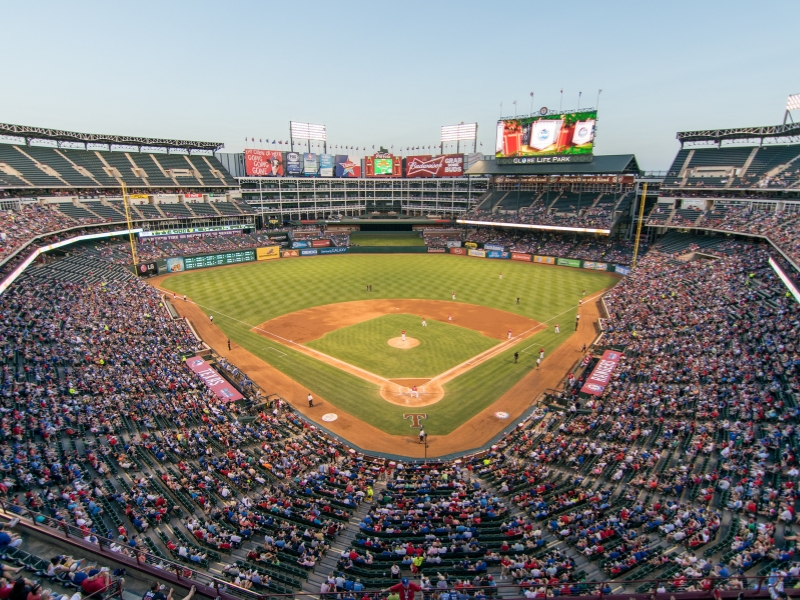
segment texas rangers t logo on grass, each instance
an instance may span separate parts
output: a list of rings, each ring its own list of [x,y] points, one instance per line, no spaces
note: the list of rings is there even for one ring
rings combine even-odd
[[[421,428],[422,426],[420,422],[421,419],[427,419],[427,413],[403,413],[403,419],[411,419],[412,421],[411,428]]]

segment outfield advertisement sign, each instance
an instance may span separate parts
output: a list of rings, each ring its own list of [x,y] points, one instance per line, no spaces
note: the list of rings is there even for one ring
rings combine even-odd
[[[319,253],[323,255],[330,254],[342,254],[347,252],[347,247],[331,247],[327,248],[320,248]]]
[[[318,249],[301,249],[300,251],[300,255],[303,256],[311,256],[318,255],[319,251]]]
[[[245,161],[245,171],[247,176],[284,176],[283,152],[276,150],[245,149],[244,153]]]
[[[144,277],[148,277],[153,276],[158,274],[157,262],[149,262],[147,263],[142,263],[137,266],[137,275]]]
[[[427,250],[428,253],[445,253],[446,249],[442,247],[432,248],[434,247],[428,247]]]
[[[305,153],[302,155],[303,159],[303,174],[307,176],[316,176],[319,170],[318,155],[314,153]]]
[[[292,248],[296,249],[299,248],[308,248],[309,246],[309,242],[304,240],[294,240],[296,241],[292,241]]]
[[[564,266],[576,268],[581,268],[581,260],[574,259],[558,258],[556,262],[557,266]]]
[[[184,262],[182,257],[175,257],[166,259],[166,271],[169,273],[181,272],[185,270]]]
[[[297,250],[283,250],[281,253],[281,257],[284,258],[295,257],[299,257],[299,251]]]
[[[488,250],[490,251],[486,251],[486,257],[494,259],[507,259],[511,256],[509,252],[493,250]]]
[[[478,247],[478,244],[474,242],[466,242],[465,241],[464,246],[468,248],[473,248],[473,249]]]
[[[256,259],[259,261],[276,259],[280,258],[280,246],[269,246],[267,247],[260,247],[256,249]]]
[[[469,256],[486,258],[486,251],[484,250],[472,249],[472,248],[468,250],[468,254]]]
[[[458,248],[462,246],[462,242],[459,240],[448,240],[447,239],[446,244],[448,248]]]
[[[549,264],[554,265],[556,260],[555,257],[535,255],[533,259],[533,262],[544,264]]]
[[[226,225],[224,226],[214,226],[177,229],[142,231],[139,232],[139,238],[154,237],[165,237],[166,239],[182,239],[182,237],[190,237],[194,235],[210,234],[225,235],[223,232],[231,232],[227,235],[238,234],[242,232],[242,225]],[[173,236],[170,238],[165,236]]]
[[[286,171],[289,176],[299,176],[302,171],[302,157],[299,153],[295,152],[288,152],[286,155],[285,166],[286,164]]]
[[[424,155],[406,157],[406,178],[455,177],[462,177],[464,172],[464,156],[461,154],[438,155],[440,156]]]
[[[450,247],[449,250],[450,254],[459,255],[466,255],[467,250],[465,249],[467,248],[455,247]]]
[[[609,269],[607,263],[601,262],[587,261],[583,261],[583,269],[600,270],[604,271]]]
[[[199,376],[207,387],[214,392],[218,399],[224,402],[232,402],[243,399],[243,397],[234,386],[223,377],[209,364],[201,356],[194,356],[186,360],[186,364],[195,374]]]
[[[504,251],[505,247],[500,245],[492,244],[484,244],[483,248],[486,250],[500,251]]]
[[[628,266],[616,264],[614,268],[615,272],[619,274],[624,275],[626,276],[630,274],[631,270],[632,269]]]
[[[622,357],[620,352],[610,350],[606,350],[597,364],[592,371],[581,390],[581,392],[591,394],[597,396],[601,395],[608,384],[613,373]]]
[[[330,240],[328,239],[313,239],[315,240],[311,240],[311,247],[326,247],[330,246]]]
[[[511,259],[514,260],[521,261],[530,262],[532,258],[532,255],[525,253],[520,253],[512,252],[511,255]]]

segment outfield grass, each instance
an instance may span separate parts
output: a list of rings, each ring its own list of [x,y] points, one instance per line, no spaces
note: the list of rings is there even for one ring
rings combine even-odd
[[[426,327],[422,327],[420,316],[405,314],[393,314],[383,316],[327,333],[321,338],[305,343],[309,347],[386,378],[422,378],[433,377],[500,343],[473,330],[429,319]],[[402,330],[406,330],[408,336],[418,340],[420,345],[407,349],[394,348],[388,345],[387,340],[399,336]]]
[[[281,346],[284,357],[268,349],[264,337],[251,331],[251,327],[278,316],[314,306],[354,300],[401,298],[450,300],[450,293],[455,290],[459,301],[513,312],[541,322],[558,321],[567,335],[556,336],[549,328],[533,336],[526,346],[544,347],[548,355],[568,336],[569,324],[574,322],[578,300],[583,290],[589,295],[614,284],[617,279],[602,272],[448,255],[357,255],[353,254],[256,262],[219,269],[193,271],[174,276],[164,281],[163,287],[188,296],[214,317],[214,322],[236,343],[285,373],[298,382],[298,395],[306,389],[374,426],[392,434],[410,434],[409,423],[402,419],[403,407],[389,404],[380,397],[378,387],[296,351]],[[425,429],[432,435],[446,434],[492,403],[533,368],[536,356],[523,354],[519,365],[513,365],[513,350],[503,352],[447,384],[443,401],[424,408],[429,417]],[[364,292],[365,284],[372,283],[373,293]],[[521,305],[515,305],[516,296],[521,298]]]
[[[424,240],[419,233],[393,233],[351,232],[350,237],[351,243],[361,246],[425,246]]]

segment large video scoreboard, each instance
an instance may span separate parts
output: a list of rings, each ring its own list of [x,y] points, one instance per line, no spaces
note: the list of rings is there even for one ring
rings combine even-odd
[[[568,112],[553,112],[543,107],[538,115],[509,119],[501,119],[497,124],[496,149],[495,153],[497,164],[549,164],[584,162],[592,162],[597,114],[596,110],[587,110]]]

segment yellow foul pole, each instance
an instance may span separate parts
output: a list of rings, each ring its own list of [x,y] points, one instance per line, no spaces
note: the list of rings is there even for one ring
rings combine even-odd
[[[124,181],[120,180],[121,185],[122,187],[123,201],[125,211],[127,226],[129,233],[129,238],[134,271],[138,273],[137,269],[138,265],[138,258],[136,248],[135,236],[133,232],[133,226],[130,207],[130,201]]]
[[[632,262],[632,268],[636,267],[643,221],[647,190],[648,185],[645,181],[643,185],[639,211],[639,217],[636,234],[634,250]]]

